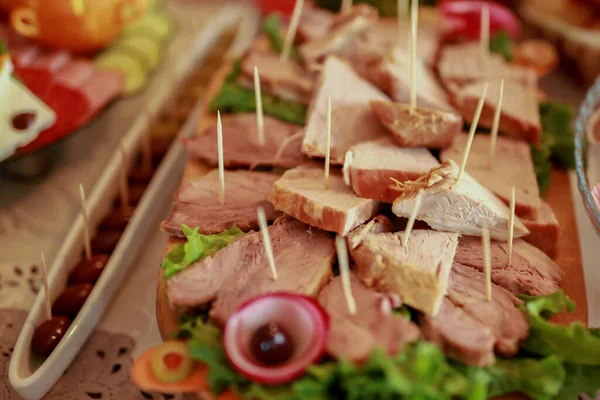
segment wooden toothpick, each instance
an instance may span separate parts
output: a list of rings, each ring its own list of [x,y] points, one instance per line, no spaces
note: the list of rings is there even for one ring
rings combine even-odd
[[[457,178],[457,183],[459,182],[461,177],[464,172],[467,162],[469,154],[477,127],[480,118],[488,88],[488,83],[486,82],[484,86],[482,94],[476,109],[473,121],[471,125],[467,142],[463,156],[463,158]]]
[[[348,256],[346,241],[344,237],[340,235],[336,235],[336,247],[338,258],[339,268],[343,286],[344,294],[346,298],[348,309],[351,315],[356,314],[356,303],[351,290],[350,274]]]
[[[82,214],[84,221],[84,242],[85,256],[87,260],[90,260],[92,256],[91,245],[91,237],[89,229],[89,217],[86,202],[84,189],[82,184],[80,182],[79,186],[80,198],[80,205]]]
[[[508,241],[507,262],[507,266],[511,268],[512,262],[512,256],[513,240],[514,232],[515,210],[515,201],[516,203],[515,187],[513,186],[511,191],[510,212],[509,218],[508,235]]]
[[[129,204],[128,179],[128,159],[126,151],[123,143],[121,140],[119,147],[121,153],[122,161],[120,175],[120,197],[121,207],[123,215],[127,215],[126,214]]]
[[[503,100],[504,86],[504,79],[501,79],[500,84],[500,88],[497,103],[497,105],[494,116],[491,134],[490,148],[489,161],[489,167],[492,168],[494,158],[499,126]]]
[[[418,0],[412,0],[411,5],[411,21],[410,26],[411,30],[410,35],[410,78],[411,82],[410,93],[410,104],[411,110],[416,107],[417,95],[417,90],[416,65],[417,60],[416,51],[417,42],[418,22]]]
[[[421,188],[416,195],[414,207],[412,212],[408,220],[407,225],[405,229],[404,234],[402,237],[402,247],[406,247],[418,213],[421,203],[423,194],[423,190]]]
[[[268,226],[265,214],[264,209],[259,207],[257,210],[258,219],[265,249],[265,250],[271,271],[273,280],[278,280],[277,273],[274,258],[272,246],[268,230]]]
[[[222,206],[225,202],[225,182],[224,165],[223,148],[222,125],[220,111],[218,111],[217,120],[217,129],[218,163],[218,171],[220,186],[219,201]]]
[[[44,255],[45,254],[41,253],[41,266],[43,282],[45,300],[46,316],[49,321],[52,317],[51,303],[49,291],[47,267]]]
[[[264,146],[265,142],[264,121],[263,114],[262,98],[261,91],[261,87],[258,68],[255,65],[254,70],[254,82],[255,92],[256,110],[257,122],[258,142],[261,147]]]
[[[326,139],[326,146],[325,169],[325,184],[326,188],[329,188],[330,161],[331,145],[331,118],[332,110],[331,101],[331,97],[328,97],[327,119],[327,123],[326,128],[327,126]]]
[[[482,5],[480,27],[480,37],[481,55],[481,59],[484,71],[487,71],[487,63],[489,51],[490,33],[489,5],[485,4],[486,5]]]
[[[397,0],[397,39],[399,44],[403,37],[403,31],[404,33],[403,26],[404,20],[406,20],[409,13],[409,5],[408,0]]]
[[[286,36],[280,59],[282,61],[288,60],[291,52],[291,50],[300,20],[304,2],[304,0],[296,0],[295,6],[293,12],[291,20]]]
[[[350,12],[352,8],[353,4],[353,0],[342,0],[340,11],[342,14],[346,14]]]
[[[143,136],[141,145],[142,161],[142,168],[145,174],[150,174],[152,170],[152,155],[151,132],[151,128],[152,116],[150,111],[147,107],[144,111],[144,113],[146,124],[146,131]]]
[[[483,223],[482,235],[485,273],[487,298],[488,302],[492,300],[492,293],[491,270],[491,249],[490,236],[487,222]]]

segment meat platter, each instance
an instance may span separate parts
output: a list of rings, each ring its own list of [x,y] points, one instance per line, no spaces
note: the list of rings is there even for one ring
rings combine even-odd
[[[182,141],[190,156],[169,217],[160,226],[170,235],[159,275],[156,300],[157,322],[165,342],[141,355],[132,368],[132,378],[144,391],[170,393],[192,392],[203,397],[276,399],[317,398],[484,398],[522,394],[535,399],[595,396],[600,358],[600,341],[586,328],[587,306],[571,195],[566,172],[550,163],[550,157],[569,168],[569,122],[560,126],[569,113],[540,94],[536,79],[554,66],[527,59],[526,47],[517,44],[515,62],[509,63],[497,41],[516,40],[514,21],[490,6],[476,10],[481,22],[474,39],[470,28],[460,33],[470,40],[456,42],[427,34],[438,22],[439,12],[410,7],[410,30],[401,22],[380,20],[375,9],[364,5],[348,6],[335,15],[298,0],[287,33],[276,15],[263,20],[264,33],[240,60],[226,65],[213,79],[196,134]],[[410,51],[394,42],[395,34],[410,38]],[[491,134],[476,133],[478,127],[491,129]],[[298,46],[290,46],[297,29]],[[445,17],[457,11],[445,8]]]

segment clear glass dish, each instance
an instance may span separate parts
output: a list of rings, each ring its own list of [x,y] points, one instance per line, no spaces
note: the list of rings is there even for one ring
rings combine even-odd
[[[579,190],[581,194],[585,208],[596,231],[600,237],[600,209],[593,198],[587,172],[588,165],[600,165],[600,143],[594,144],[589,143],[588,130],[589,123],[595,111],[600,109],[600,75],[589,90],[579,110],[575,125],[575,148],[576,170]],[[594,186],[600,182],[593,182]],[[600,175],[596,175],[597,180]]]

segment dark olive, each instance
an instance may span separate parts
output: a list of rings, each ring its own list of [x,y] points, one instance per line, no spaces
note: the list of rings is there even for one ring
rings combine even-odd
[[[30,111],[26,112],[21,112],[17,114],[12,117],[12,125],[15,130],[19,131],[23,131],[28,130],[35,120],[36,116],[35,112]]]
[[[135,208],[136,207],[128,206],[124,213],[122,208],[118,207],[114,208],[112,212],[101,222],[100,227],[101,230],[124,230],[132,216]]]
[[[74,319],[79,311],[82,307],[93,288],[93,285],[88,283],[80,283],[82,284],[69,285],[65,289],[55,301],[52,307],[53,313],[59,315],[65,315],[73,319]]]
[[[149,170],[140,166],[138,166],[132,170],[129,175],[128,179],[130,184],[145,184],[149,183],[152,178],[155,171],[151,168]]]
[[[288,333],[276,322],[270,322],[256,329],[251,339],[250,350],[252,355],[259,363],[270,366],[280,365],[290,360],[294,351],[294,346]]]
[[[71,272],[69,276],[68,284],[89,283],[94,284],[99,278],[109,259],[109,256],[105,254],[94,254],[90,260],[84,259],[79,262]]]
[[[93,239],[91,244],[93,253],[98,253],[111,254],[117,245],[119,241],[123,231],[116,230],[114,231],[99,231]]]
[[[166,137],[162,137],[152,138],[151,144],[152,154],[152,159],[156,162],[161,160],[170,148],[173,138],[165,136]]]
[[[32,347],[35,353],[41,356],[45,357],[49,356],[56,347],[70,326],[71,321],[65,316],[56,315],[42,323],[34,332],[32,338]]]

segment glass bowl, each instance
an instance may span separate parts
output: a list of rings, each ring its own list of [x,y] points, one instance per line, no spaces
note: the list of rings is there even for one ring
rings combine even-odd
[[[585,98],[579,110],[575,125],[575,148],[576,170],[579,190],[581,194],[585,208],[596,231],[600,237],[600,209],[592,196],[591,189],[586,170],[592,165],[596,181],[591,183],[594,185],[600,183],[600,150],[600,143],[594,144],[590,142],[588,135],[588,129],[589,123],[595,111],[600,110],[600,75],[586,94]]]

